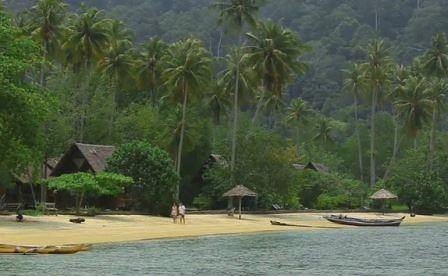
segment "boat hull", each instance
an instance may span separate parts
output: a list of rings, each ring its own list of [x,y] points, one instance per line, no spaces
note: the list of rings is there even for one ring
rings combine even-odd
[[[82,251],[86,251],[90,249],[90,245],[88,244],[67,245],[57,246],[20,246],[12,245],[0,244],[0,253],[3,254],[73,254]]]
[[[399,219],[362,219],[343,216],[336,216],[333,215],[329,216],[324,216],[324,218],[331,222],[339,224],[355,226],[367,226],[376,227],[395,226],[399,226],[405,217],[403,217]]]

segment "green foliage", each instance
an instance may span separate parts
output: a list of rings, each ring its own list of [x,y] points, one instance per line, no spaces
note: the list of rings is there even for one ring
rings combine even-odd
[[[20,174],[29,164],[35,162],[41,158],[44,141],[40,127],[40,123],[44,120],[49,108],[44,93],[25,76],[33,74],[33,69],[40,60],[39,53],[39,49],[30,39],[20,37],[20,30],[12,26],[10,18],[4,13],[0,11],[0,124],[0,153],[2,157],[0,161],[0,167],[10,171],[14,171]]]
[[[427,151],[420,148],[419,149],[409,150],[406,153],[400,160],[395,163],[392,169],[393,176],[386,181],[386,185],[391,188],[397,193],[399,200],[406,204],[409,209],[417,212],[430,213],[439,211],[446,207],[446,203],[448,199],[448,190],[446,186],[446,177],[444,173],[447,169],[446,157],[446,153],[438,154],[439,161],[437,170],[429,170],[427,164]],[[440,171],[441,174],[435,173]]]
[[[166,152],[159,148],[142,141],[134,141],[132,142],[123,144],[118,147],[108,161],[107,171],[119,173],[133,178],[135,181],[132,187],[132,195],[135,201],[135,205],[136,209],[148,211],[154,214],[168,214],[170,205],[174,199],[174,194],[179,184],[179,177],[175,171],[174,165],[172,160]]]

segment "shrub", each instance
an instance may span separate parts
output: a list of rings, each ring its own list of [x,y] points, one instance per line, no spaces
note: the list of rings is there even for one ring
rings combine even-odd
[[[175,192],[180,180],[178,174],[176,173],[174,163],[166,151],[142,141],[134,141],[129,143],[123,144],[116,149],[114,153],[108,161],[107,171],[120,173],[133,178],[135,181],[131,191],[134,202],[134,207],[140,210],[147,211],[154,214],[169,214],[171,204],[174,199]]]

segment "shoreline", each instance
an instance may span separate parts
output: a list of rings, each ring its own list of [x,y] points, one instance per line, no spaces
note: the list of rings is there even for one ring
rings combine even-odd
[[[20,223],[15,222],[15,216],[0,216],[0,244],[23,245],[56,245],[86,243],[93,244],[106,244],[141,241],[200,237],[205,236],[252,234],[270,232],[328,230],[357,227],[340,225],[329,222],[321,217],[326,213],[288,213],[286,214],[244,214],[242,220],[222,214],[210,215],[203,215],[197,214],[187,215],[187,223],[183,225],[173,223],[171,218],[137,215],[105,215],[86,218],[86,222],[82,224],[73,224],[68,221],[72,216],[65,215],[33,217],[26,216],[26,222]],[[399,217],[406,215],[403,225],[411,225],[423,223],[442,222],[448,222],[448,216],[429,216],[417,215],[414,219],[403,213],[396,213],[383,215],[368,213],[350,213],[351,216],[367,218],[390,217]],[[274,226],[270,224],[270,219],[292,224],[302,225],[305,227],[289,226]]]

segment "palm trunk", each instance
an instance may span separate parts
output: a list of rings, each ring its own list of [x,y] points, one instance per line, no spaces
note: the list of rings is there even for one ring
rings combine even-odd
[[[46,86],[45,65],[47,57],[48,50],[47,43],[44,43],[43,63],[42,63],[40,75],[40,83],[42,88],[45,90]],[[47,187],[43,182],[40,187],[40,200],[42,203],[46,202],[46,197]],[[45,153],[44,162],[44,173],[46,178],[46,172],[46,165],[47,157]],[[46,132],[47,128],[48,127],[44,126],[45,132]],[[47,147],[48,146],[44,147],[47,148]],[[44,203],[43,206],[45,206]]]
[[[264,90],[263,93],[258,102],[257,105],[255,113],[252,119],[252,124],[253,126],[256,122],[258,118],[259,113],[261,110],[263,104],[264,98],[264,92],[265,94]]]
[[[234,109],[233,128],[232,139],[231,160],[231,166],[232,176],[234,179],[234,174],[236,155],[236,150],[238,123],[238,105],[239,83],[240,65],[238,60],[236,71],[234,99]]]
[[[176,166],[176,170],[179,175],[180,175],[181,169],[181,163],[182,153],[184,138],[185,129],[186,115],[188,91],[184,80],[183,82],[183,89],[182,87],[184,98],[183,100],[182,113],[181,130],[179,144],[177,153]],[[179,187],[178,185],[176,192],[175,198],[178,199],[179,197]]]
[[[398,120],[397,116],[394,116],[394,138],[393,151],[392,156],[390,161],[389,166],[386,167],[386,169],[385,173],[383,177],[383,180],[385,180],[389,177],[390,171],[391,166],[394,164],[398,153],[399,143],[398,139],[399,129]]]
[[[414,149],[417,149],[417,133],[413,138],[413,145]]]
[[[89,71],[89,63],[90,65],[89,59],[86,59],[85,64],[86,76],[85,80],[81,80],[83,83],[84,87],[81,88],[81,110],[80,127],[79,142],[84,142],[84,134],[86,115],[87,95],[89,83],[90,76]]]
[[[108,135],[109,139],[111,139],[113,131],[113,127],[115,118],[117,104],[116,103],[116,96],[118,93],[118,78],[119,77],[115,76],[115,82],[111,77],[110,84],[111,82],[112,98],[112,112],[110,116],[109,123]]]
[[[379,23],[379,19],[378,4],[378,0],[376,0],[375,3],[375,31],[378,32]]]
[[[436,130],[437,114],[437,110],[434,106],[432,117],[432,119],[431,134],[429,148],[429,166],[431,170],[433,166],[434,156],[435,147],[436,139]]]
[[[376,101],[378,86],[376,86],[375,89],[372,94],[371,113],[371,124],[370,155],[370,184],[372,188],[375,184],[376,180],[375,157],[375,121],[376,105]]]
[[[217,56],[219,59],[220,55],[222,44],[223,31],[221,30],[219,34],[220,36],[219,35],[219,40],[217,50]]]
[[[362,149],[361,141],[358,124],[358,108],[357,91],[355,91],[354,97],[354,101],[355,113],[354,111],[355,119],[355,128],[357,141],[358,147],[358,159],[359,167],[360,179],[363,183],[363,173],[364,169],[363,168]]]

